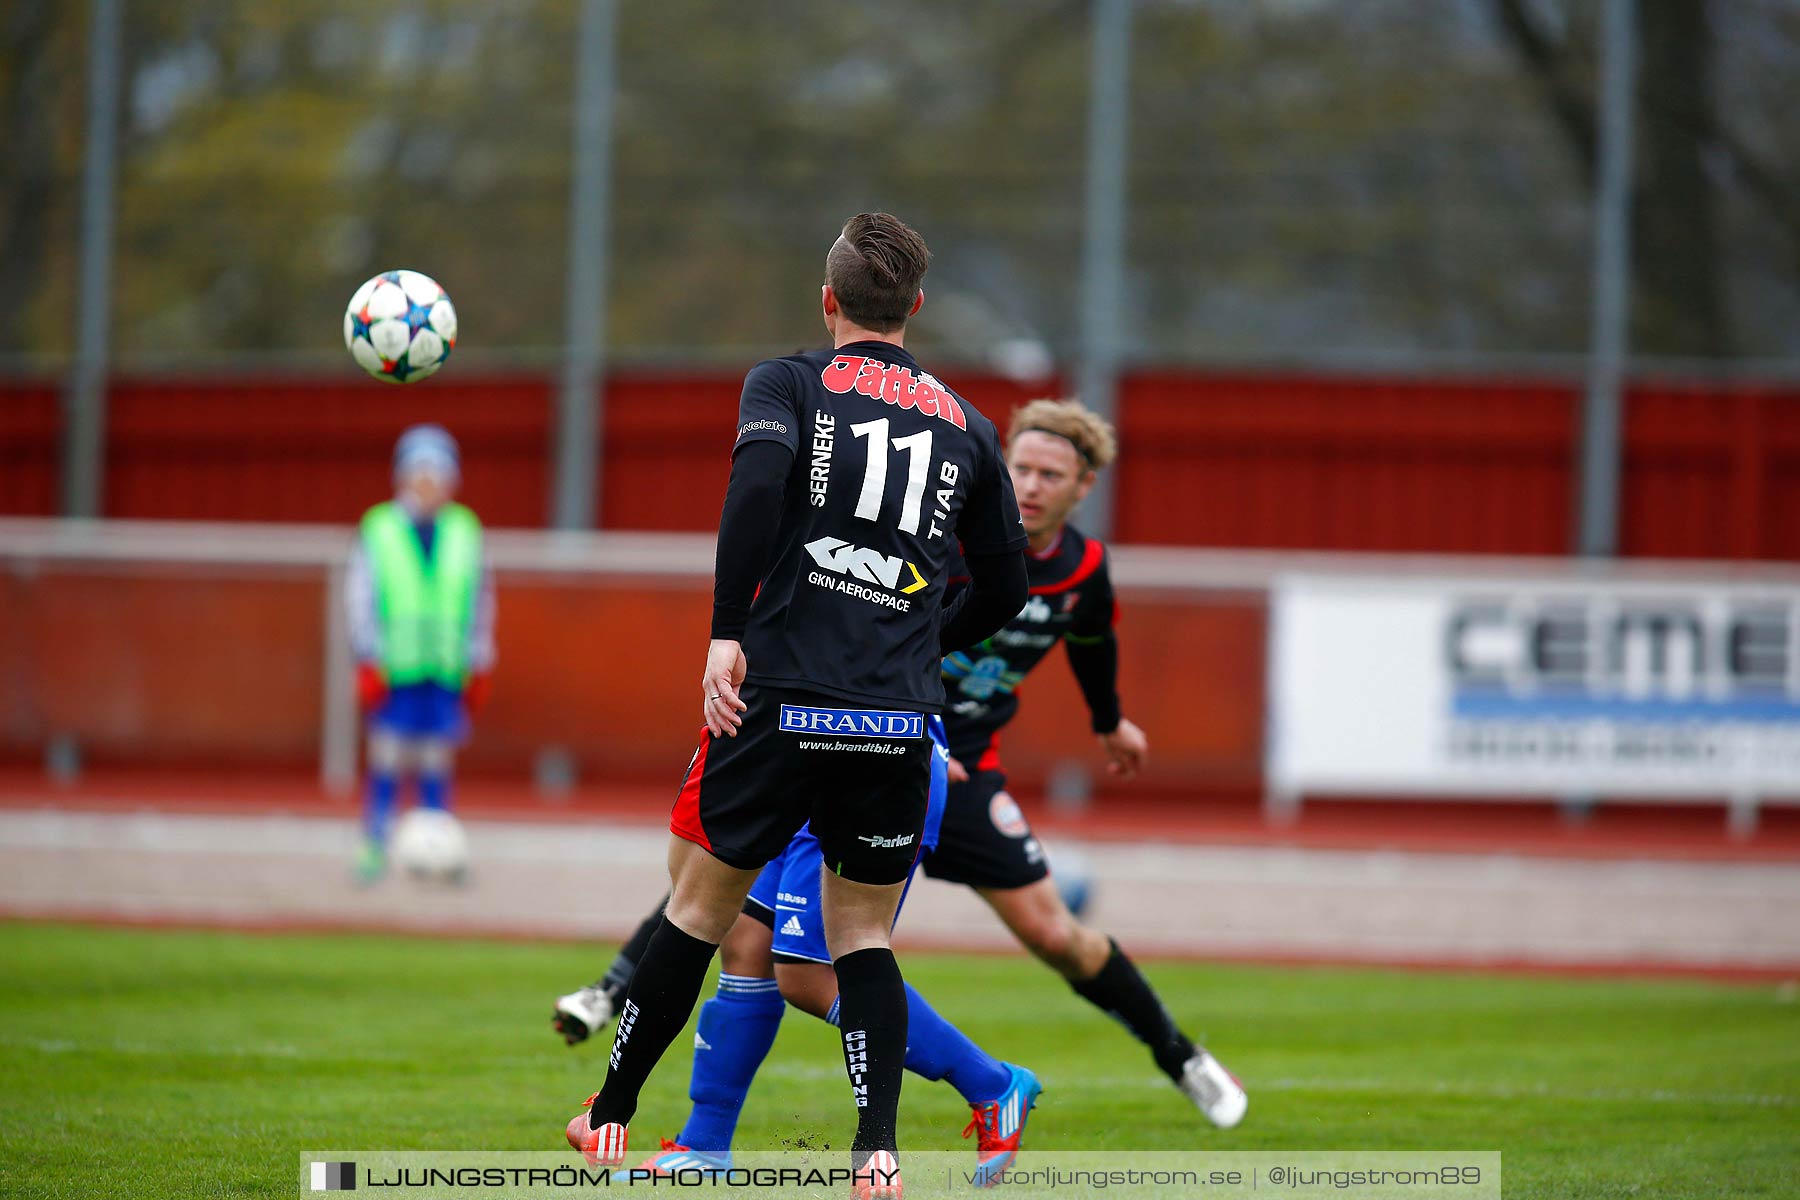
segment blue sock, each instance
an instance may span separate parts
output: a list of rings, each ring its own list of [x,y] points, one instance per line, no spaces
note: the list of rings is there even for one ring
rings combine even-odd
[[[1011,1084],[1011,1074],[1004,1064],[990,1056],[958,1029],[941,1017],[911,985],[907,983],[908,1017],[908,1044],[904,1067],[931,1081],[946,1080],[971,1104],[985,1103],[999,1098]],[[835,1000],[825,1018],[832,1026],[839,1023],[839,1004]]]
[[[448,774],[423,773],[418,777],[419,803],[421,808],[448,811],[450,804],[450,780]]]
[[[366,836],[377,842],[385,844],[397,793],[397,777],[394,773],[369,771],[366,784],[363,825]]]
[[[927,1079],[948,1081],[970,1104],[985,1103],[999,1098],[1011,1084],[1011,1074],[1003,1064],[985,1052],[961,1031],[938,1014],[909,983],[905,988],[908,1002],[906,1068]]]
[[[718,995],[701,1006],[689,1093],[694,1108],[676,1141],[696,1151],[728,1152],[753,1078],[772,1047],[786,1005],[774,980],[720,973]]]

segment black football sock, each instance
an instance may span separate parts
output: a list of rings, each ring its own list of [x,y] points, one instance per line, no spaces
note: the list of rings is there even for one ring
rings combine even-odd
[[[644,920],[620,950],[599,983],[600,988],[613,1000],[615,1008],[627,989],[638,964],[642,959],[652,936],[661,922],[668,898],[666,896],[656,911]]]
[[[907,1027],[907,1003],[903,978],[891,949],[874,947],[837,957],[834,964],[839,990],[839,1022],[847,1068],[859,1118],[852,1148],[852,1166],[859,1169],[870,1152],[897,1149],[896,1124],[906,1051]]]
[[[1070,983],[1075,992],[1123,1024],[1150,1049],[1160,1069],[1179,1082],[1183,1065],[1196,1051],[1194,1043],[1177,1028],[1164,1005],[1129,957],[1109,938],[1111,953],[1100,971],[1091,979]]]
[[[654,1067],[690,1017],[717,946],[687,934],[665,918],[659,920],[629,985],[619,1016],[606,1080],[589,1113],[590,1129],[611,1122],[628,1124],[636,1109],[640,1092]]]

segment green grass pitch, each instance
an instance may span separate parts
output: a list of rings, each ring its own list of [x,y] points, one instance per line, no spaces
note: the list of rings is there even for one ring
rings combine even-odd
[[[1800,1195],[1800,1009],[1790,988],[1323,969],[1151,964],[1147,970],[1184,1023],[1242,1076],[1253,1100],[1244,1125],[1225,1134],[1207,1128],[1124,1033],[1026,958],[907,955],[907,976],[992,1052],[1033,1066],[1048,1087],[1025,1143],[1042,1149],[1501,1149],[1507,1197],[1765,1197]],[[550,1150],[562,1147],[562,1126],[602,1077],[605,1039],[569,1050],[547,1028],[551,998],[598,973],[611,948],[354,936],[263,936],[0,923],[0,1196],[293,1196],[298,1153],[316,1148]],[[835,1036],[821,1024],[792,1011],[748,1106],[739,1144],[772,1148],[797,1139],[845,1145],[850,1113]],[[956,1150],[967,1110],[947,1086],[908,1078],[902,1145]],[[651,1085],[633,1128],[634,1152],[677,1130],[684,1112],[689,1039],[680,1040]]]

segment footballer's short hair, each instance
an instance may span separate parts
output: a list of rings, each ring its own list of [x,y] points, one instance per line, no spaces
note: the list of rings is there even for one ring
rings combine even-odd
[[[1087,470],[1100,470],[1113,462],[1117,452],[1116,434],[1112,424],[1076,400],[1040,398],[1031,401],[1014,411],[1008,434],[1009,444],[1024,432],[1040,432],[1070,441]]]
[[[897,218],[887,213],[863,213],[848,220],[827,255],[825,280],[835,293],[840,310],[858,326],[877,332],[892,332],[903,327],[911,313],[931,256],[923,237]]]

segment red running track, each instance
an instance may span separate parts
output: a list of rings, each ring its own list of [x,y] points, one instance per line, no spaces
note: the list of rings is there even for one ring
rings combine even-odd
[[[1800,862],[1800,809],[1765,808],[1756,831],[1740,839],[1729,834],[1721,805],[1606,804],[1573,821],[1549,804],[1340,800],[1310,802],[1291,826],[1266,823],[1256,799],[1242,794],[1181,799],[1162,794],[1137,798],[1126,789],[1101,795],[1086,811],[1058,811],[1031,793],[1017,797],[1038,832],[1050,840],[1060,833],[1088,840],[1338,849],[1687,861]],[[94,770],[73,783],[57,783],[35,768],[0,768],[0,808],[56,807],[88,811],[151,811],[208,814],[278,813],[356,816],[356,797],[328,795],[311,774],[176,770]],[[478,779],[458,783],[457,806],[469,817],[550,822],[582,822],[598,819],[655,825],[666,823],[678,780],[663,785],[628,782],[576,788],[565,796],[547,797],[520,783]]]

